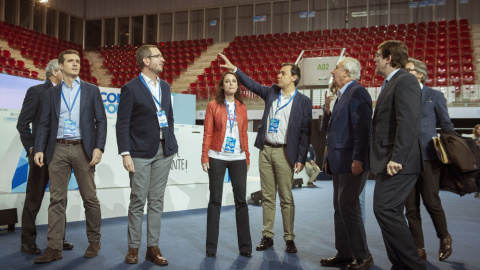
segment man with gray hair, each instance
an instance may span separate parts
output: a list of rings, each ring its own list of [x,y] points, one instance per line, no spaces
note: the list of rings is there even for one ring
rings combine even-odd
[[[45,70],[47,79],[46,82],[29,88],[26,94],[20,114],[18,119],[17,128],[19,132],[21,141],[27,153],[29,165],[29,171],[26,189],[25,201],[22,216],[21,252],[32,254],[38,254],[41,252],[36,243],[36,231],[35,220],[41,206],[47,184],[49,179],[47,166],[41,167],[37,166],[33,159],[33,151],[35,143],[35,138],[39,121],[43,108],[44,97],[46,90],[58,84],[62,81],[63,75],[58,65],[58,60],[54,59],[48,63]],[[74,247],[72,243],[66,242],[64,237],[63,244],[63,249],[71,249]],[[29,128],[31,123],[32,129]]]
[[[428,77],[425,63],[409,57],[405,70],[415,76],[420,84],[422,91],[422,115],[421,124],[424,154],[424,170],[420,175],[406,202],[406,216],[410,230],[414,239],[417,251],[421,259],[426,260],[426,256],[420,211],[420,196],[432,220],[437,236],[440,240],[440,245],[438,258],[441,262],[445,260],[452,254],[452,238],[448,231],[446,218],[439,195],[439,181],[442,167],[442,163],[439,161],[434,147],[433,138],[437,136],[436,125],[438,123],[443,133],[450,134],[456,134],[447,109],[446,100],[442,92],[431,88],[424,85]]]
[[[332,175],[333,179],[333,195],[335,238],[335,246],[338,251],[336,255],[330,258],[325,258],[320,261],[321,266],[334,267],[345,266],[349,269],[367,269],[374,264],[372,256],[368,248],[359,197],[365,185],[369,172],[369,160],[368,156],[369,142],[372,120],[372,102],[371,97],[365,88],[356,82],[360,77],[361,66],[358,60],[350,57],[341,59],[331,73],[335,86],[339,89],[339,96],[331,112],[330,103],[332,99],[325,94],[326,102],[324,109],[324,113],[322,129],[327,133],[327,151],[323,170]]]

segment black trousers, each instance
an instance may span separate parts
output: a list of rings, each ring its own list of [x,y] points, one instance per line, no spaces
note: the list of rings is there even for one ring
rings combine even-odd
[[[375,215],[381,230],[388,257],[392,264],[392,269],[411,269],[420,270],[427,269],[424,263],[420,259],[404,215],[404,209],[406,200],[420,175],[421,174],[398,174],[391,176],[384,174],[377,174],[374,192],[374,199],[373,206]]]
[[[355,175],[351,173],[333,174],[333,188],[334,194],[333,198],[335,231],[335,246],[339,254],[344,258],[353,258],[360,260],[367,258],[371,255],[368,248],[359,197],[365,185],[369,172],[362,172],[361,174]]]
[[[29,168],[29,172],[27,182],[25,200],[22,215],[22,223],[21,244],[36,244],[36,237],[37,235],[35,221],[41,205],[49,179],[48,168],[47,164],[42,167],[36,165],[33,158],[33,154],[28,154]]]
[[[227,161],[211,158],[209,158],[209,182],[210,198],[207,213],[207,226],[206,249],[210,252],[216,253],[217,249],[219,230],[220,214],[225,173],[228,168],[233,190],[236,214],[236,220],[238,244],[239,251],[244,252],[252,252],[252,247],[249,223],[248,207],[246,199],[246,189],[247,167],[246,160],[231,161]]]
[[[423,203],[432,220],[438,239],[445,239],[448,235],[447,223],[446,219],[439,195],[439,179],[440,177],[442,164],[437,160],[426,160],[424,163],[425,169],[418,179],[416,184],[409,195],[406,202],[406,217],[408,221],[409,227],[414,239],[417,249],[424,249],[424,239],[421,216],[420,201],[423,200]]]

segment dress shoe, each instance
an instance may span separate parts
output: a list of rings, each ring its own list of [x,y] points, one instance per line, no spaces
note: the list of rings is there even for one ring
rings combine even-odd
[[[137,264],[138,262],[138,248],[129,248],[125,257],[125,258],[124,262],[128,264]]]
[[[441,240],[440,241],[439,256],[439,260],[442,261],[446,260],[452,253],[452,238],[450,234],[448,234],[448,236]]]
[[[287,240],[286,243],[286,252],[289,253],[297,253],[297,249],[293,240]]]
[[[153,246],[155,247],[148,247],[147,249],[146,256],[146,260],[149,261],[150,261],[157,265],[163,266],[168,265],[168,261],[164,258],[158,246]]]
[[[59,260],[63,258],[62,251],[60,250],[50,249],[52,248],[47,247],[43,255],[40,256],[34,259],[34,262],[37,263],[45,263],[50,262],[55,260]]]
[[[240,255],[246,257],[252,257],[251,252],[252,251],[240,251]]]
[[[29,254],[40,254],[41,252],[41,251],[36,244],[22,244],[21,247],[21,252],[23,252]]]
[[[360,260],[355,260],[350,264],[347,265],[347,269],[356,269],[361,270],[370,269],[368,268],[374,265],[373,257],[370,254],[370,256],[364,259]]]
[[[308,182],[307,185],[308,187],[312,187],[316,188],[317,187],[314,183]]]
[[[272,247],[274,243],[272,238],[267,236],[263,236],[260,243],[256,248],[257,251],[263,251],[269,248],[270,247]]]
[[[335,267],[346,266],[352,263],[353,263],[354,260],[351,258],[343,258],[338,254],[333,257],[329,258],[325,258],[321,259],[320,264],[323,266],[331,267]]]
[[[90,258],[98,256],[99,251],[101,246],[100,242],[91,242],[85,252],[84,257],[86,258]]]
[[[208,251],[207,249],[206,254],[206,256],[209,257],[215,257],[216,256],[216,252],[212,251]]]
[[[422,259],[424,261],[426,261],[427,257],[425,249],[417,249],[418,254],[421,260]]]
[[[63,250],[70,250],[74,248],[74,247],[73,243],[68,242],[65,240],[63,240]]]

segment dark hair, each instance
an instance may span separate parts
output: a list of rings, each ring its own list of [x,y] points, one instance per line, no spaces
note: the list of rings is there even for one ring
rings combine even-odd
[[[240,102],[241,104],[245,103],[243,102],[243,98],[240,92],[240,88],[238,76],[235,73],[228,71],[221,76],[220,82],[216,92],[215,100],[217,103],[218,104],[224,104],[225,96],[224,91],[222,88],[225,76],[229,74],[230,74],[236,77],[238,88],[237,86],[237,90],[234,95],[234,98]]]
[[[151,56],[150,48],[159,48],[155,45],[143,45],[139,47],[136,52],[136,60],[141,70],[143,70],[144,66],[143,59],[147,57]]]
[[[286,66],[290,66],[291,68],[291,76],[297,75],[297,79],[295,80],[294,85],[297,86],[301,78],[301,71],[298,65],[297,65],[293,63],[285,63],[281,65],[283,66],[282,67]]]
[[[60,53],[58,57],[58,63],[63,65],[65,60],[64,55],[69,54],[74,54],[80,57],[79,52],[75,50],[69,49],[70,50],[66,50]]]
[[[385,41],[378,46],[378,49],[381,50],[382,56],[383,58],[387,58],[391,55],[391,66],[394,68],[405,68],[405,66],[408,62],[408,49],[404,43],[398,40],[387,40],[389,41]]]

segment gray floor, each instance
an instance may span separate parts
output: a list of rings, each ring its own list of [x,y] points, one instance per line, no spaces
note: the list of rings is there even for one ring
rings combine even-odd
[[[303,188],[294,190],[296,209],[295,229],[298,254],[289,254],[284,251],[285,245],[282,236],[281,214],[278,205],[275,229],[274,248],[263,252],[254,251],[250,259],[238,255],[234,211],[234,206],[222,207],[221,223],[218,252],[216,257],[212,258],[205,257],[206,209],[202,209],[167,213],[163,215],[160,245],[163,254],[169,261],[167,269],[322,269],[318,261],[324,257],[330,257],[336,253],[334,244],[332,193],[332,181],[317,181],[318,188]],[[140,250],[140,263],[136,265],[126,265],[123,261],[127,248],[127,218],[103,219],[102,230],[102,248],[99,256],[91,259],[83,258],[83,253],[88,245],[85,234],[85,222],[76,222],[67,224],[67,239],[75,244],[74,250],[63,252],[63,260],[36,266],[32,260],[37,256],[20,253],[20,229],[13,233],[0,233],[0,269],[131,269],[157,269],[155,265],[144,260],[145,240]],[[453,255],[445,262],[438,262],[437,257],[439,243],[427,212],[423,210],[425,238],[428,260],[427,269],[480,269],[480,200],[473,198],[473,194],[462,197],[452,193],[442,191],[441,196],[447,217],[450,232],[453,238]],[[368,243],[375,262],[373,269],[390,269],[391,265],[387,257],[379,227],[372,212],[372,200],[374,181],[368,181],[366,197],[366,226]],[[262,223],[262,207],[249,205],[250,222],[253,245],[257,245],[261,237]],[[39,226],[37,245],[43,250],[46,246],[46,226]]]

